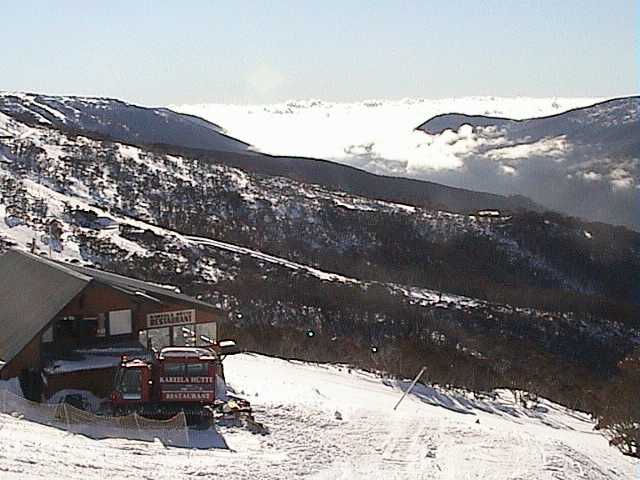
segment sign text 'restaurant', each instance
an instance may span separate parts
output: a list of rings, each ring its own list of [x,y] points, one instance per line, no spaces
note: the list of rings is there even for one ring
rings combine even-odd
[[[154,328],[166,326],[182,325],[195,323],[195,312],[194,308],[189,310],[184,310],[167,312],[153,313],[147,315],[146,319],[148,328]]]

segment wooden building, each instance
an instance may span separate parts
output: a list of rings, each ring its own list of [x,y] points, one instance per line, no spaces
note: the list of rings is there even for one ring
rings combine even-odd
[[[95,269],[57,261],[16,250],[11,250],[0,257],[0,379],[19,377],[24,390],[33,387],[47,397],[62,389],[85,389],[101,396],[108,392],[114,370],[123,354],[143,356],[153,348],[159,349],[165,346],[213,346],[217,341],[217,326],[223,315],[217,307],[177,292],[173,289]]]

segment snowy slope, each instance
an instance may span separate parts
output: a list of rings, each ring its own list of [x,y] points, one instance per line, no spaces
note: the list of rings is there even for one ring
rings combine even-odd
[[[625,265],[616,269],[615,280],[625,287],[637,270],[639,237],[596,226],[537,217],[463,215],[371,199],[277,177],[264,177],[221,165],[65,133],[42,126],[30,126],[0,113],[0,128],[7,137],[0,146],[0,249],[15,245],[25,250],[35,237],[37,250],[63,260],[94,264],[110,270],[164,284],[172,284],[223,305],[247,326],[266,324],[305,329],[314,326],[330,337],[357,339],[366,347],[405,334],[449,340],[453,347],[488,354],[495,342],[477,345],[477,335],[534,339],[551,352],[585,361],[605,352],[615,358],[623,347],[632,348],[639,336],[613,315],[584,317],[571,311],[555,314],[545,305],[520,303],[521,309],[503,305],[508,299],[477,300],[486,294],[460,288],[457,268],[490,272],[500,258],[504,267],[515,270],[522,281],[535,285],[542,282],[564,290],[587,294],[611,286],[601,280],[608,254]],[[551,256],[559,243],[568,246],[559,252],[594,260],[584,274],[567,269],[568,259]],[[403,270],[421,262],[427,269],[433,262],[442,265],[432,274],[402,276]],[[411,318],[400,323],[396,307],[411,307]],[[47,229],[54,220],[60,229],[60,237],[54,240]],[[473,263],[489,252],[492,264]],[[461,267],[456,267],[465,248],[470,248]],[[459,328],[473,336],[458,340]],[[309,290],[325,297],[305,298]],[[440,276],[452,279],[451,285],[440,283]],[[595,342],[579,341],[583,333]],[[434,320],[425,324],[423,314]],[[527,330],[518,325],[526,320]]]
[[[431,352],[433,378],[443,383],[461,385],[481,391],[503,385],[529,389],[571,406],[576,399],[554,389],[547,379],[559,377],[584,391],[592,386],[584,375],[573,375],[572,365],[583,365],[587,373],[607,362],[611,364],[639,344],[640,332],[623,317],[540,305],[529,291],[514,303],[514,296],[497,298],[440,282],[449,279],[465,281],[477,271],[502,273],[503,267],[517,274],[516,280],[533,286],[543,284],[580,295],[619,285],[626,296],[638,291],[632,277],[638,270],[640,236],[604,225],[585,224],[550,214],[463,214],[373,199],[281,177],[257,175],[221,164],[63,131],[0,113],[0,251],[13,245],[26,250],[35,237],[38,252],[58,259],[89,264],[162,284],[171,284],[213,303],[228,313],[229,330],[237,327],[240,343],[250,349],[285,356],[321,360],[336,359],[366,366],[371,360],[371,348],[376,345],[380,368],[411,376],[411,343],[402,340],[409,337]],[[296,417],[299,424],[308,424],[314,440],[323,436],[318,429],[329,424],[323,415],[313,424],[307,412]],[[267,423],[287,428],[294,421],[289,410],[266,417]],[[402,275],[403,270],[420,263],[426,270],[416,275]],[[316,332],[314,348],[306,342],[309,328]],[[254,443],[258,457],[266,446],[249,436]],[[326,456],[333,454],[348,455],[329,444]],[[579,258],[584,271],[575,272],[573,258]],[[305,460],[316,472],[318,463],[308,455]],[[461,400],[454,400],[456,410],[467,409]],[[244,433],[228,432],[230,443]],[[385,423],[379,415],[363,422]],[[488,375],[479,376],[476,367],[490,370]],[[109,451],[124,464],[127,459]],[[276,461],[279,453],[269,450]]]
[[[477,400],[463,394],[424,386],[418,388],[393,412],[393,407],[409,383],[383,379],[371,374],[338,366],[316,365],[281,360],[250,354],[226,358],[225,367],[228,382],[237,393],[251,400],[257,419],[269,429],[269,435],[258,436],[236,427],[219,428],[231,450],[193,450],[164,447],[160,444],[113,439],[96,441],[0,414],[0,470],[3,479],[47,478],[100,479],[112,477],[168,479],[208,478],[243,479],[402,479],[582,479],[632,479],[638,463],[608,445],[606,438],[594,430],[588,417],[543,400],[527,409],[515,403],[510,392],[497,392],[494,399]]]
[[[95,235],[95,239],[114,251],[119,250],[125,251],[128,257],[142,259],[158,257],[159,253],[141,242],[128,239],[122,232],[127,229],[150,232],[170,247],[170,251],[162,254],[165,258],[174,259],[182,270],[195,270],[200,278],[213,283],[235,278],[237,266],[248,259],[266,270],[265,265],[290,274],[301,272],[322,282],[332,282],[351,285],[364,291],[373,285],[379,286],[392,293],[406,298],[407,302],[427,308],[437,308],[467,310],[480,317],[486,315],[486,310],[517,312],[526,317],[533,315],[545,318],[547,312],[501,305],[477,299],[414,286],[401,285],[391,282],[368,281],[343,275],[235,244],[205,237],[187,235],[140,220],[116,215],[96,206],[81,196],[64,195],[48,187],[29,180],[23,180],[26,190],[34,202],[46,201],[48,216],[62,221],[63,233],[62,242],[51,241],[43,224],[19,220],[15,223],[6,221],[0,222],[0,240],[8,241],[14,247],[28,251],[32,241],[36,238],[37,250],[59,260],[92,265],[94,258],[88,254],[89,250],[78,235],[79,231]],[[416,214],[416,209],[412,207],[354,198],[329,196],[328,200],[338,202],[342,208],[369,211],[388,209],[403,211],[408,214]],[[470,227],[463,223],[465,216],[436,212],[422,217],[423,222],[433,222],[434,234],[445,236],[451,234],[447,230]],[[67,222],[65,210],[70,208],[93,213],[100,228],[79,228]],[[204,249],[211,258],[204,257],[195,265],[189,264],[180,253],[184,249]],[[605,323],[594,330],[603,329],[602,336],[628,336],[630,332],[624,332],[617,324]],[[233,267],[221,268],[214,259],[222,253],[233,254],[234,262]],[[301,193],[313,199],[320,198],[328,193],[321,190],[302,190]],[[473,221],[469,226],[491,236],[491,231],[484,231],[491,225]],[[7,207],[0,203],[0,219],[7,219]],[[542,264],[543,269],[555,273],[551,267]],[[443,224],[447,225],[444,231],[439,232]],[[0,179],[4,172],[0,166]]]
[[[234,277],[233,268],[226,271],[203,259],[193,265],[178,253],[181,249],[208,248],[210,252],[230,252],[295,272],[301,271],[320,280],[351,284],[363,289],[372,284],[378,284],[421,305],[443,305],[485,308],[487,302],[428,289],[351,277],[261,251],[208,237],[183,234],[160,225],[150,209],[153,204],[166,201],[156,185],[153,198],[146,198],[150,190],[126,181],[120,184],[103,170],[97,183],[64,175],[65,186],[56,188],[57,178],[68,168],[66,164],[77,149],[84,153],[84,164],[89,164],[85,148],[98,152],[104,147],[98,142],[80,137],[70,139],[63,135],[55,136],[38,127],[34,128],[3,118],[0,112],[0,127],[13,136],[29,138],[49,164],[50,178],[45,180],[41,171],[38,178],[24,177],[18,183],[25,191],[25,203],[35,210],[38,203],[44,203],[47,216],[13,215],[8,210],[14,206],[0,205],[0,238],[27,251],[34,238],[39,250],[61,260],[83,262],[100,261],[91,255],[90,240],[106,245],[114,254],[123,253],[128,257],[152,258],[159,253],[139,240],[128,238],[124,230],[148,231],[172,247],[164,256],[177,260],[182,270],[196,270],[200,278],[214,282]],[[492,238],[515,259],[521,259],[536,270],[536,275],[555,278],[573,290],[589,289],[519,244],[502,230],[504,225],[510,221],[509,217],[468,216],[363,198],[326,190],[317,186],[298,184],[282,178],[258,179],[239,170],[213,165],[201,166],[197,173],[195,163],[179,157],[150,155],[140,148],[112,143],[111,147],[121,162],[135,165],[131,178],[142,184],[141,174],[168,184],[177,181],[198,185],[216,178],[221,179],[213,186],[222,191],[228,190],[242,197],[245,205],[225,214],[222,202],[215,202],[207,216],[217,221],[228,221],[229,217],[239,217],[240,211],[269,207],[266,214],[252,214],[261,221],[250,225],[253,230],[296,221],[277,235],[285,246],[291,229],[300,237],[303,228],[313,227],[305,240],[326,250],[333,249],[339,256],[350,244],[363,255],[377,241],[369,237],[362,239],[331,231],[332,225],[323,225],[321,218],[331,209],[362,215],[380,213],[400,217],[414,218],[423,234],[433,240],[444,243],[451,238],[472,234],[484,239]],[[60,242],[50,242],[46,225],[51,218],[61,222],[62,234]],[[134,210],[127,215],[122,210],[124,189],[136,193]],[[69,218],[69,211],[78,209],[95,217],[90,226]],[[11,169],[0,164],[0,178],[8,185],[13,179]],[[583,229],[569,234],[584,236]]]
[[[308,183],[318,184],[364,196],[417,205],[444,205],[451,210],[464,211],[476,208],[496,208],[507,210],[523,208],[536,209],[537,205],[525,198],[506,198],[502,196],[453,188],[442,185],[399,178],[382,177],[337,163],[301,158],[276,157],[260,154],[247,144],[230,137],[220,126],[198,117],[161,108],[146,108],[107,98],[53,96],[25,93],[0,93],[0,115],[19,123],[59,130],[71,135],[84,135],[95,139],[112,140],[179,155],[205,157],[208,161],[225,164],[268,176],[283,176]],[[10,137],[2,126],[0,120],[0,140]]]
[[[553,156],[570,165],[589,160],[597,156],[602,158],[625,155],[640,156],[640,97],[628,97],[603,102],[587,107],[579,108],[551,116],[519,120],[498,117],[474,116],[463,114],[448,114],[435,116],[416,128],[430,135],[439,135],[448,130],[457,131],[464,125],[472,126],[479,137],[468,154],[484,154],[495,159],[516,160],[534,156]],[[592,169],[598,168],[590,162]]]
[[[597,98],[521,98],[471,97],[452,99],[434,99],[374,100],[356,103],[337,103],[318,101],[294,101],[281,104],[247,106],[210,104],[173,106],[174,109],[222,122],[231,133],[246,139],[262,151],[278,154],[303,155],[326,158],[377,174],[425,180],[461,188],[503,195],[523,195],[546,208],[591,220],[640,228],[639,194],[638,96],[604,102],[591,108],[583,108],[605,99]],[[474,129],[465,124],[488,127]]]
[[[249,154],[253,153],[249,145],[227,135],[220,126],[191,115],[180,114],[164,108],[147,108],[108,98],[56,96],[24,93],[0,92],[0,112],[13,116],[33,125],[52,126],[70,131],[74,130],[97,134],[116,140],[128,143],[155,144],[170,144],[193,148]]]
[[[640,228],[640,215],[637,208],[640,199],[640,97],[627,97],[607,101],[549,116],[522,120],[491,116],[454,113],[435,116],[417,127],[431,142],[449,145],[448,149],[460,162],[458,171],[437,174],[434,180],[449,181],[453,184],[484,189],[497,193],[518,192],[550,208],[599,221],[623,224],[635,229]]]

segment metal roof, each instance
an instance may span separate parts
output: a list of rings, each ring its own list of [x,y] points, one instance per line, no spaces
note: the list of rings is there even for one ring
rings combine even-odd
[[[220,310],[212,305],[163,287],[128,277],[91,268],[74,265],[12,249],[0,257],[0,361],[8,362],[18,353],[79,293],[92,281],[112,287],[132,296],[161,303],[168,301],[175,301],[214,310]]]
[[[73,298],[87,286],[91,278],[73,270],[61,267],[36,256],[14,250],[10,250],[0,257],[0,360],[8,362],[28,344],[38,332],[45,328],[52,318],[66,306]]]
[[[95,281],[118,289],[128,294],[157,301],[175,300],[180,303],[185,303],[199,306],[207,309],[220,310],[208,303],[177,292],[169,288],[129,277],[92,268],[75,265],[57,261],[47,260],[59,266],[70,269],[82,275],[88,276]]]

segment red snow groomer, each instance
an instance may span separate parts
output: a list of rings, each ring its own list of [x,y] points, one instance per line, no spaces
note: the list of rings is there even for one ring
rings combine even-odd
[[[169,418],[181,412],[185,413],[189,423],[203,423],[212,419],[216,393],[216,375],[221,374],[220,360],[215,352],[209,349],[192,347],[167,347],[153,354],[151,359],[129,359],[124,356],[116,375],[111,399],[114,415],[124,415],[135,412],[144,417],[160,419]]]

